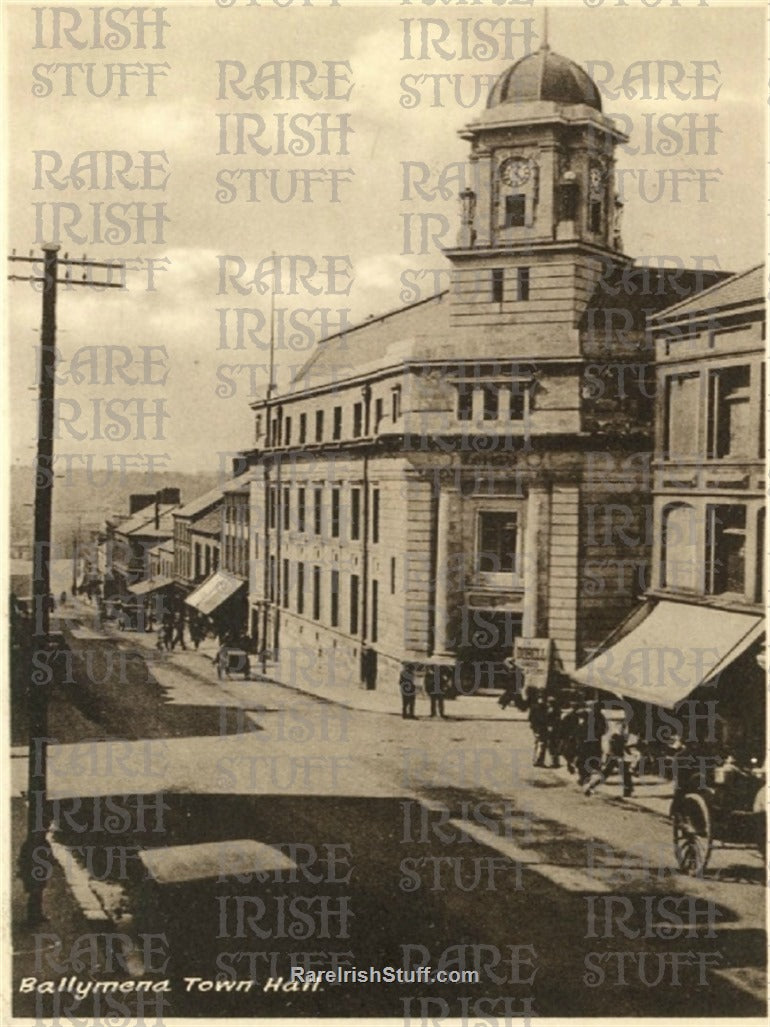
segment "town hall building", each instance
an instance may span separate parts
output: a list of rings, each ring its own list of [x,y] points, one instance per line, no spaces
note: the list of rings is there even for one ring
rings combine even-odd
[[[255,420],[250,518],[250,625],[255,644],[275,658],[283,674],[355,687],[395,687],[404,664],[447,667],[461,692],[499,685],[502,661],[528,640],[546,648],[553,675],[569,675],[629,613],[646,587],[652,547],[650,505],[655,397],[654,353],[645,318],[716,283],[720,274],[639,268],[623,250],[614,180],[615,148],[627,138],[603,112],[599,91],[584,70],[544,45],[500,75],[481,114],[460,132],[469,145],[472,188],[463,190],[457,245],[445,251],[452,273],[448,291],[382,315],[319,342],[284,394],[272,389],[253,405]]]

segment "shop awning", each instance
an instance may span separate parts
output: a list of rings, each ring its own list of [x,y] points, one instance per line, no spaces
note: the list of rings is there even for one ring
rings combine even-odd
[[[242,589],[246,589],[246,582],[226,571],[217,571],[207,579],[185,599],[186,603],[206,616],[211,615],[216,609]]]
[[[167,577],[159,576],[152,579],[143,580],[133,585],[128,586],[128,590],[133,596],[142,597],[149,595],[157,591],[168,588],[174,585],[173,579]]]
[[[755,615],[713,609],[693,604],[662,601],[651,607],[648,615],[620,640],[571,675],[579,684],[671,709],[701,685],[715,683],[720,673],[764,633],[764,619]]]

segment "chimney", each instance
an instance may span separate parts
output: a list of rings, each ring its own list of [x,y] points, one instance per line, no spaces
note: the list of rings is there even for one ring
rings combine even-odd
[[[130,516],[145,508],[153,503],[155,499],[155,494],[131,494],[129,497],[129,516]]]
[[[158,503],[166,505],[179,505],[181,501],[179,488],[166,487],[158,491],[157,496]]]

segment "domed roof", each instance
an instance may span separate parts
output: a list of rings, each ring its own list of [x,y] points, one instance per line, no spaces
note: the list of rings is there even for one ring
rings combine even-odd
[[[504,104],[540,101],[550,101],[561,105],[584,104],[601,112],[602,108],[600,93],[588,74],[577,64],[543,46],[536,52],[523,57],[502,74],[491,89],[487,102],[487,109]]]

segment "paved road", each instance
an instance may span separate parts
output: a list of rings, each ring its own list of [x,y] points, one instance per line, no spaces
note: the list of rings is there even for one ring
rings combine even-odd
[[[673,875],[668,822],[609,794],[585,798],[565,772],[531,768],[527,728],[522,722],[461,720],[461,712],[447,720],[406,722],[392,716],[347,710],[268,682],[218,682],[198,654],[153,654],[136,636],[100,637],[79,610],[72,681],[57,707],[66,728],[51,755],[52,796],[60,798],[59,838],[99,880],[120,932],[135,939],[165,933],[161,954],[144,953],[144,974],[171,978],[173,990],[159,997],[166,1015],[337,1016],[468,1017],[469,1021],[534,1012],[542,1016],[760,1016],[764,989],[764,894],[760,857],[742,849],[722,852],[703,881]],[[481,971],[479,983],[349,984],[302,992],[264,991],[267,980],[288,976],[291,960],[318,968],[421,965]],[[184,976],[212,980],[219,974],[259,982],[236,993],[185,990]],[[82,674],[87,662],[111,670],[89,685]],[[276,866],[275,852],[293,861],[292,872]],[[64,712],[73,701],[81,712],[78,724]]]

